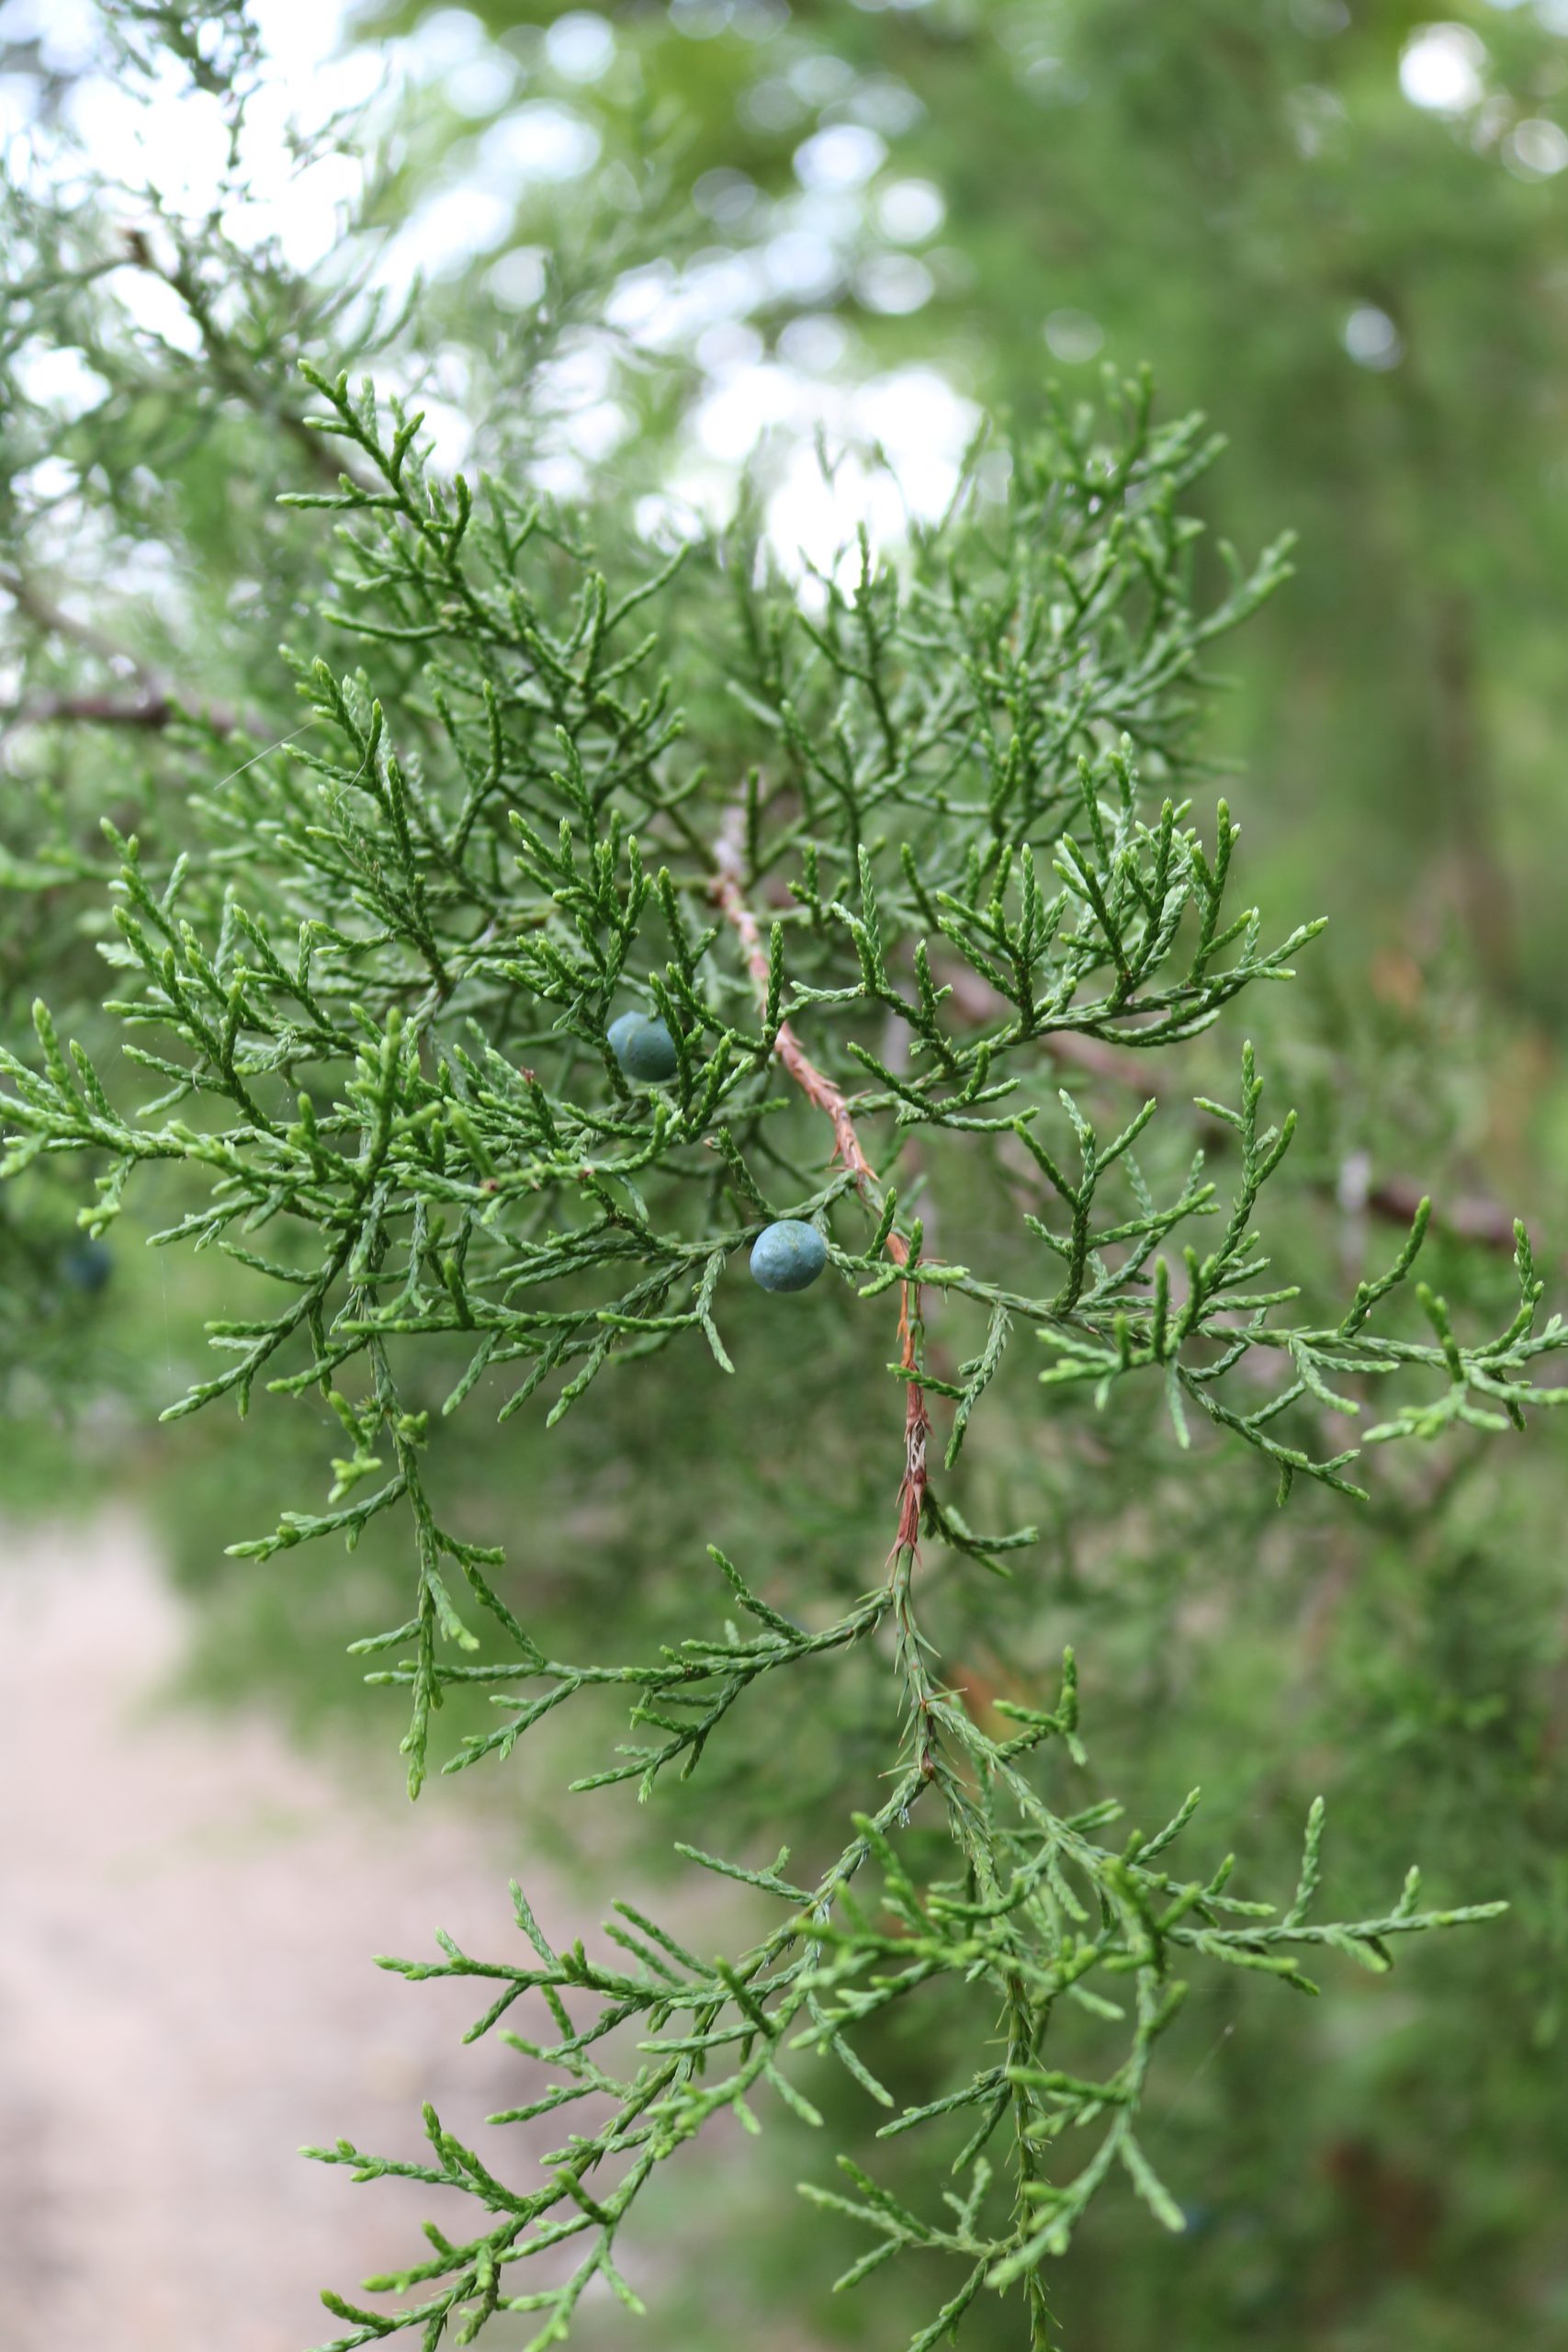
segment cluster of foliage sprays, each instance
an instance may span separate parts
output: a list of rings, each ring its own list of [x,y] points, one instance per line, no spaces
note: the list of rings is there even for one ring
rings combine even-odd
[[[533,2314],[532,2347],[561,2342],[594,2281],[636,2302],[616,2264],[644,2183],[715,2118],[755,2124],[775,2099],[813,2122],[813,2070],[845,2067],[886,2135],[942,2134],[955,2186],[940,2209],[917,2211],[856,2162],[807,2193],[864,2226],[850,2285],[913,2247],[950,2257],[949,2282],[910,2352],[948,2340],[979,2297],[1022,2295],[1032,2346],[1054,2342],[1046,2275],[1098,2189],[1120,2174],[1167,2227],[1182,2222],[1139,2136],[1145,2081],[1194,1966],[1258,1971],[1302,1990],[1314,1947],[1384,1970],[1397,1939],[1500,1908],[1424,1909],[1415,1871],[1379,1917],[1318,1917],[1322,1806],[1309,1816],[1299,1884],[1280,1906],[1231,1891],[1230,1863],[1173,1868],[1196,1796],[1155,1834],[1109,1837],[1117,1805],[1072,1802],[1081,1751],[1072,1657],[1049,1704],[968,1699],[936,1651],[924,1599],[939,1545],[957,1575],[984,1574],[1032,1537],[976,1533],[949,1485],[989,1385],[1038,1350],[1043,1406],[1162,1383],[1178,1445],[1198,1426],[1251,1450],[1285,1495],[1303,1478],[1352,1496],[1355,1447],[1324,1441],[1386,1396],[1362,1444],[1513,1429],[1567,1392],[1535,1383],[1536,1360],[1564,1343],[1518,1233],[1518,1311],[1494,1338],[1466,1339],[1414,1275],[1426,1216],[1338,1317],[1308,1321],[1270,1270],[1256,1219],[1293,1125],[1266,1124],[1250,1048],[1235,1102],[1201,1104],[1233,1142],[1216,1183],[1148,1105],[1105,1136],[1057,1083],[1074,1041],[1143,1054],[1195,1036],[1252,982],[1284,978],[1310,928],[1271,944],[1257,910],[1230,911],[1234,827],[1223,802],[1206,839],[1181,791],[1207,649],[1284,576],[1282,548],[1205,589],[1183,496],[1215,452],[1197,423],[1155,425],[1141,385],[1018,450],[1005,503],[967,478],[946,521],[882,563],[864,547],[801,592],[747,535],[603,566],[574,519],[498,482],[438,481],[423,463],[416,418],[320,376],[321,428],[347,445],[340,482],[299,499],[338,517],[339,582],[325,624],[363,646],[364,671],[299,661],[312,725],[189,806],[187,856],[155,876],[123,839],[113,1011],[154,1097],[128,1108],[121,1080],[37,1016],[39,1055],[4,1057],[10,1175],[51,1154],[93,1156],[96,1237],[148,1163],[169,1163],[180,1213],[155,1242],[223,1252],[256,1309],[209,1327],[224,1365],[172,1411],[270,1391],[326,1399],[345,1439],[329,1499],[232,1548],[255,1559],[404,1514],[415,1590],[408,1620],[358,1645],[412,1703],[404,1747],[415,1792],[443,1697],[479,1685],[500,1712],[446,1767],[507,1756],[545,1715],[605,1688],[631,1702],[632,1738],[583,1788],[689,1775],[778,1677],[829,1674],[850,1650],[886,1661],[886,1753],[835,1857],[802,1874],[685,1849],[773,1910],[755,1942],[714,1959],[623,1903],[596,1951],[554,1949],[520,1891],[511,1954],[386,1962],[411,1978],[471,1977],[532,2077],[502,2127],[561,2112],[564,2135],[530,2182],[428,2118],[428,2157],[411,2165],[342,2143],[314,2153],[366,2179],[396,2173],[471,2199],[476,2222],[367,2289],[386,2310],[330,2296],[340,2352],[410,2330],[424,2346],[473,2341],[497,2312]],[[529,1631],[525,1583],[462,1532],[442,1487],[440,1419],[486,1397],[559,1420],[611,1373],[705,1347],[727,1374],[747,1251],[766,1317],[886,1317],[892,1387],[842,1401],[889,1470],[889,1548],[847,1611],[716,1553],[691,1634],[646,1659],[552,1657]],[[867,2026],[944,1999],[968,2019],[970,2055],[938,2098],[911,2107],[865,2056]],[[938,1252],[934,1170],[955,1150],[997,1178],[983,1266]],[[449,1363],[439,1411],[419,1401]]]

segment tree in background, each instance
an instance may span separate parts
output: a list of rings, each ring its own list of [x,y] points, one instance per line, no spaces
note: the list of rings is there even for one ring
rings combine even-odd
[[[1370,1920],[1385,1899],[1384,1875],[1412,1846],[1450,1856],[1455,1883],[1521,1895],[1528,1940],[1502,1944],[1495,1934],[1420,1973],[1447,1991],[1418,2022],[1373,2039],[1368,2056],[1327,2071],[1303,2019],[1294,2033],[1247,2031],[1253,2007],[1201,1990],[1202,2046],[1223,2053],[1174,2101],[1180,2170],[1213,2197],[1192,2204],[1181,2242],[1129,2261],[1125,2216],[1088,2220],[1077,2266],[1055,2290],[1078,2344],[1132,2341],[1160,2324],[1175,2278],[1205,2342],[1278,2322],[1283,2342],[1315,2325],[1326,2339],[1352,2313],[1446,2342],[1447,2313],[1503,2344],[1551,2326],[1532,2169],[1561,2159],[1561,2141],[1529,2041],[1554,2030],[1547,1986],[1561,1933],[1560,1815],[1553,1795],[1555,1580],[1532,1521],[1529,1476],[1461,1442],[1438,1476],[1394,1472],[1365,1533],[1352,1540],[1337,1506],[1318,1510],[1308,1498],[1282,1547],[1261,1497],[1202,1453],[1176,1480],[1165,1407],[1144,1411],[1134,1393],[1104,1422],[1054,1417],[1047,1434],[1025,1386],[1010,1405],[1018,1349],[989,1392],[968,1448],[976,1515],[1003,1524],[1048,1502],[1043,1552],[1009,1587],[969,1588],[962,1577],[941,1580],[943,1645],[962,1662],[987,1737],[993,1702],[1038,1705],[1052,1652],[1080,1634],[1097,1685],[1099,1743],[1135,1780],[1134,1819],[1153,1810],[1200,1762],[1211,1805],[1270,1870],[1287,1867],[1281,1846],[1299,1797],[1331,1781],[1351,1836],[1341,1865]],[[944,348],[936,330],[959,315],[958,257],[984,258],[978,232],[957,230],[926,264],[938,292],[917,311],[885,306],[916,283],[871,266],[897,258],[882,198],[905,185],[906,141],[956,135],[969,118],[926,83],[922,120],[898,89],[916,90],[921,74],[978,59],[988,72],[1013,53],[942,21],[944,49],[929,44],[935,12],[918,18],[836,16],[830,28],[759,13],[709,38],[690,11],[671,31],[657,11],[641,21],[651,44],[640,96],[629,88],[624,31],[617,44],[579,14],[554,40],[522,45],[526,74],[497,118],[522,116],[531,139],[590,119],[605,142],[587,236],[571,234],[584,183],[530,181],[507,199],[502,258],[435,279],[412,332],[395,326],[378,365],[511,476],[595,497],[592,531],[617,578],[642,577],[648,558],[629,523],[640,501],[642,531],[696,527],[671,491],[711,496],[713,469],[695,467],[683,419],[703,417],[734,373],[736,254],[765,254],[779,235],[798,241],[773,257],[766,299],[749,313],[794,379],[818,368],[831,342],[832,311],[849,317],[883,397],[898,362]],[[33,664],[24,692],[35,703],[11,757],[30,791],[46,786],[48,822],[17,815],[14,855],[31,942],[13,976],[13,1003],[68,970],[67,990],[91,1006],[102,881],[116,861],[98,846],[97,814],[141,832],[143,868],[162,893],[176,844],[196,854],[188,903],[215,905],[226,858],[243,873],[254,861],[186,804],[193,790],[231,811],[273,791],[276,762],[229,775],[300,722],[281,692],[276,636],[320,640],[310,607],[324,546],[319,516],[270,503],[272,489],[335,495],[337,458],[321,462],[292,361],[302,344],[331,365],[371,331],[362,311],[296,268],[258,267],[221,219],[164,220],[164,243],[127,245],[122,197],[69,225],[80,243],[62,256],[63,230],[46,203],[32,222],[41,266],[24,279],[11,316],[20,343],[47,290],[51,343],[85,350],[96,334],[109,393],[61,435],[57,398],[28,392],[26,368],[17,406],[36,413],[34,455],[77,453],[73,481],[44,497],[25,481],[12,534],[55,612],[92,620],[110,652],[17,605],[17,638]],[[855,1563],[875,1563],[887,1541],[887,1466],[838,1408],[836,1384],[823,1380],[819,1318],[783,1324],[775,1304],[743,1364],[748,1384],[764,1379],[771,1441],[759,1451],[754,1388],[739,1407],[716,1365],[685,1371],[671,1394],[650,1376],[594,1395],[596,1421],[572,1413],[545,1445],[523,1414],[450,1473],[470,1497],[476,1521],[459,1539],[490,1542],[509,1535],[518,1492],[551,1497],[561,1550],[499,1587],[514,1613],[521,1602],[544,1610],[548,1656],[580,1658],[610,1611],[624,1631],[626,1656],[657,1655],[692,1629],[691,1562],[710,1536],[752,1568],[760,1526],[782,1574],[767,1602],[782,1613],[819,1579],[845,1612],[861,1599]],[[845,1809],[880,1769],[878,1683],[803,1679],[809,1699],[789,1697],[787,1676],[768,1706],[725,1720],[730,1762],[724,1791],[667,1795],[694,1843],[741,1845],[773,1817],[783,1777],[807,1822],[825,1806]],[[976,1229],[987,1252],[999,1218],[1016,1222],[1016,1186],[998,1196],[953,1136],[931,1136],[928,1180],[942,1206],[931,1253],[964,1263]],[[837,277],[807,277],[811,174],[871,151],[830,145],[797,173],[796,148],[831,130],[872,130],[893,158],[867,189],[838,191]],[[371,211],[403,234],[423,220],[469,119],[456,112],[375,179]],[[969,2040],[961,2008],[911,2048],[894,2018],[864,2020],[861,2047],[902,2086],[917,2076],[944,2098]],[[1337,1255],[1372,1269],[1393,1242],[1359,1223],[1337,1148],[1311,1162],[1351,1208],[1311,1224],[1307,1199],[1294,1205],[1296,1242],[1324,1280]],[[727,774],[780,758],[774,739],[746,732],[723,692],[720,665],[684,668],[683,691],[703,744],[721,747]],[[1418,1036],[1405,1035],[1383,1073],[1373,1137],[1395,1135],[1402,1170],[1413,1140],[1399,1126],[1446,1116]],[[1094,1037],[1062,1072],[1101,1135],[1115,1136],[1143,1098],[1142,1075]],[[373,640],[371,667],[401,730],[431,724],[418,684],[420,644]],[[694,144],[682,169],[634,176],[619,148],[670,119],[660,114],[661,72]],[[758,2205],[708,2225],[709,2276],[745,2294]],[[131,286],[195,287],[217,350],[190,326],[147,322],[115,298]],[[1192,481],[1186,492],[1199,511],[1224,519],[1316,510],[1311,481],[1294,507],[1260,478],[1253,508]],[[718,646],[726,605],[675,581],[664,628]],[[182,1323],[205,1312],[244,1321],[255,1309],[231,1268],[179,1294]],[[282,1586],[310,1634],[326,1611],[358,1610],[364,1580],[326,1586],[313,1573]],[[366,1527],[355,1563],[384,1585],[401,1586],[408,1549],[379,1512]],[[1440,1234],[1441,1288],[1477,1304],[1495,1299],[1490,1266]],[[113,582],[133,551],[193,583],[162,606],[145,595],[116,600]],[[275,1427],[265,1412],[237,1463],[227,1442],[218,1459],[227,1488],[250,1461],[264,1487],[301,1469],[268,1458]],[[1181,1049],[1172,1082],[1229,1102],[1235,1075],[1198,1042]],[[886,2143],[895,2191],[921,2212],[937,2185],[921,2170],[919,2134]],[[1435,2181],[1408,2152],[1416,2140],[1454,2151],[1481,2138],[1506,2198],[1478,2162]],[[874,2324],[916,2327],[925,2285],[880,2273]],[[38,707],[38,697],[137,699],[153,672],[167,708],[148,717]],[[225,59],[192,44],[220,94],[266,77],[252,47]],[[753,2287],[758,2325],[786,2287],[799,2293],[800,2260],[786,2233],[775,2268]],[[887,1351],[850,1317],[843,1375],[874,1384]],[[680,1450],[713,1466],[707,1492],[670,1495],[656,1468]],[[862,2089],[811,2086],[854,2144],[866,2125]],[[1333,1068],[1319,1057],[1300,1065],[1314,1106],[1339,1125]],[[1330,2006],[1328,2041],[1355,2041],[1389,2011]],[[1111,318],[1085,262],[1076,345],[1057,317],[1067,353],[1086,346],[1086,320]],[[1034,322],[1018,337],[1018,407],[1036,407]],[[703,2342],[714,2316],[699,2297],[669,2318],[676,2341]],[[574,436],[571,403],[620,438],[598,458]],[[1168,272],[1159,298],[1190,322],[1195,349],[1202,307]],[[596,1529],[572,1509],[591,1476],[613,1498]],[[679,323],[663,349],[637,323],[653,298]],[[987,2297],[966,2315],[971,2333],[1016,2334],[1016,2312],[987,2319]],[[134,424],[157,422],[136,469],[114,461]],[[269,602],[261,617],[221,582],[257,578]],[[787,2144],[776,2157],[781,2186],[818,2164]],[[443,1433],[442,1458],[471,1442],[472,1407]],[[1448,140],[1405,107],[1389,109],[1393,130]],[[1377,396],[1393,370],[1358,379],[1347,359],[1335,380]],[[1003,470],[993,462],[977,485],[995,521]],[[114,534],[102,541],[82,533],[82,506],[107,515]],[[772,130],[746,94],[781,81],[767,102],[782,109]],[[1375,871],[1374,830],[1358,810],[1357,853]],[[415,1416],[446,1393],[433,1374],[419,1374]],[[1495,173],[1505,202],[1551,194]],[[988,317],[995,339],[1023,307],[997,300]],[[73,1021],[101,1060],[110,1024]],[[967,329],[959,359],[976,370],[987,345]],[[464,1686],[447,1686],[446,1708],[467,1728]],[[1270,676],[1255,677],[1243,707],[1262,709]],[[76,881],[51,882],[62,839]],[[270,1573],[312,1556],[288,1541]],[[1344,750],[1364,756],[1364,741],[1348,723]],[[682,171],[698,204],[678,209]],[[1228,469],[1252,481],[1250,449]],[[1209,1148],[1226,1147],[1231,1130],[1216,1123]],[[821,1476],[802,1487],[804,1451]],[[1333,790],[1355,759],[1337,755]],[[1389,73],[1397,67],[1398,39],[1385,42]],[[776,585],[773,596],[787,614],[795,599]]]

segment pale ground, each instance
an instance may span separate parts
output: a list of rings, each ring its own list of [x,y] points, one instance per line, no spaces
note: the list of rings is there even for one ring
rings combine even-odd
[[[349,2134],[361,2146],[408,2157],[420,2153],[419,2104],[426,2096],[503,2171],[523,2171],[517,2133],[484,2132],[482,2114],[522,2098],[523,2062],[502,2047],[459,2048],[460,2031],[485,2007],[481,1987],[407,1984],[368,1964],[376,1951],[432,1958],[437,1925],[477,1953],[513,1956],[506,1878],[524,1857],[498,1852],[495,1825],[483,1838],[438,1787],[419,1809],[355,1798],[260,1718],[196,1716],[156,1703],[182,1646],[180,1614],[140,1524],[114,1513],[47,1530],[0,1530],[0,2340],[6,2352],[300,2352],[342,2332],[316,2300],[322,2285],[354,2295],[365,2274],[418,2259],[420,2218],[442,2211],[436,2193],[397,2182],[363,2186],[299,2158],[299,2144]],[[566,1926],[539,1888],[527,1873],[546,1929]]]

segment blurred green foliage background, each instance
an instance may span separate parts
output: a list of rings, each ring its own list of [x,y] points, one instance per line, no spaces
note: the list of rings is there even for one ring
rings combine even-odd
[[[760,424],[777,428],[760,476],[781,537],[802,507],[788,451],[817,424],[877,435],[929,498],[983,413],[1030,427],[1047,377],[1092,397],[1100,367],[1153,364],[1165,411],[1201,405],[1234,444],[1201,492],[1213,533],[1250,550],[1286,525],[1301,533],[1298,580],[1234,646],[1213,748],[1245,819],[1247,891],[1280,919],[1335,918],[1261,1043],[1274,1101],[1300,1102],[1323,1279],[1389,1252],[1379,1201],[1419,1176],[1438,1198],[1434,1282],[1458,1303],[1505,1295],[1496,1204],[1518,1208],[1560,1272],[1565,1242],[1563,610],[1568,564],[1568,8],[1460,0],[1440,22],[1397,0],[949,0],[890,6],[716,0],[568,11],[490,0],[470,9],[360,8],[342,39],[394,62],[405,93],[326,137],[366,164],[367,242],[395,302],[417,261],[427,278],[384,347],[460,445],[570,491],[581,477],[659,516],[724,494]],[[1043,1419],[1022,1370],[979,1453],[976,1510],[1044,1531],[1011,1584],[958,1604],[973,1689],[1030,1689],[1070,1639],[1083,1659],[1089,1754],[1137,1812],[1201,1780],[1213,1837],[1283,1884],[1305,1799],[1327,1792],[1346,1905],[1419,1855],[1445,1898],[1512,1897],[1505,1928],[1420,1956],[1389,1985],[1337,1972],[1319,2002],[1265,2030],[1272,1991],[1227,1983],[1170,2038],[1153,2153],[1190,2201],[1187,2235],[1167,2244],[1125,2197],[1109,2199],[1061,2275],[1056,2307],[1073,2351],[1546,2352],[1568,2340],[1563,1973],[1568,1964],[1568,1703],[1560,1432],[1387,1482],[1359,1515],[1307,1496],[1281,1519],[1244,1463],[1177,1476],[1166,1427]],[[36,982],[88,1000],[102,912],[98,810],[159,836],[169,801],[213,774],[237,718],[257,741],[293,723],[275,645],[310,609],[318,527],[270,503],[311,478],[288,365],[296,345],[353,366],[364,352],[364,311],[334,307],[331,254],[299,264],[217,220],[162,223],[175,256],[141,275],[178,297],[179,253],[249,286],[192,340],[86,274],[64,177],[57,211],[15,195],[31,262],[8,311],[1,563],[16,682],[0,836],[0,1017],[14,1026]],[[27,1440],[0,1463],[8,1510],[56,1502],[62,1475],[132,1492],[157,1521],[194,1615],[186,1697],[210,1709],[258,1699],[329,1752],[394,1741],[344,1652],[404,1571],[373,1539],[331,1579],[313,1553],[241,1569],[221,1546],[271,1523],[280,1472],[327,1449],[269,1408],[243,1447],[217,1421],[147,1432],[198,1357],[206,1278],[116,1241],[104,1286],[72,1270],[72,1179],[0,1225],[0,1382]],[[564,1424],[464,1437],[477,1533],[504,1540],[536,1619],[621,1625],[628,1646],[671,1624],[705,1539],[859,1589],[886,1504],[807,1356],[771,1359],[765,1406],[703,1373]],[[905,2342],[908,2290],[888,2271],[860,2298],[829,2299],[832,2259],[802,2261],[792,2187],[813,2155],[787,2123],[742,2167],[703,2157],[662,2191],[682,2259],[641,2340],[688,2351]],[[725,1801],[734,1838],[782,1812],[809,1847],[826,1751],[809,1717],[769,1724]],[[185,715],[146,729],[38,719],[39,696],[74,693],[98,629]],[[563,1734],[548,1785],[445,1783],[427,1802],[493,1808],[502,1876],[514,1810],[568,1867],[578,1829],[554,1800],[573,1759]],[[63,62],[12,7],[6,65],[47,126],[105,69],[109,29]],[[722,1845],[701,1786],[595,1839]],[[518,417],[507,389],[546,324],[559,342],[557,414]],[[36,365],[39,339],[75,355],[102,389],[63,407]],[[158,549],[180,593],[140,595],[120,559]],[[1235,1059],[1230,1035],[1187,1051],[1192,1092]],[[976,2350],[1014,2341],[1006,2306],[968,2324]],[[182,12],[110,12],[155,46]],[[899,2064],[941,2085],[941,2038]],[[633,357],[593,325],[605,289]],[[982,1217],[956,1164],[935,1189]],[[39,618],[43,581],[76,627]]]

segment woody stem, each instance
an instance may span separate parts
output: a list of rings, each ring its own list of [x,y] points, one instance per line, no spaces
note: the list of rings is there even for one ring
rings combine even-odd
[[[852,1175],[863,1201],[874,1211],[878,1208],[879,1180],[864,1151],[842,1091],[809,1057],[788,1021],[784,1021],[773,1038],[773,1051],[808,1101],[829,1118],[834,1135],[834,1155]],[[737,933],[760,1006],[766,1008],[770,981],[769,955],[745,889],[744,809],[738,802],[728,810],[715,845],[715,873],[709,887],[714,903]],[[906,1383],[905,1459],[892,1563],[905,1556],[911,1567],[916,1557],[927,1486],[927,1443],[931,1421],[921,1385],[912,1376]],[[901,1364],[908,1374],[919,1368],[919,1285],[908,1282],[900,1284],[899,1338]],[[899,1267],[908,1264],[908,1244],[896,1229],[889,1229],[885,1245],[888,1255]]]

